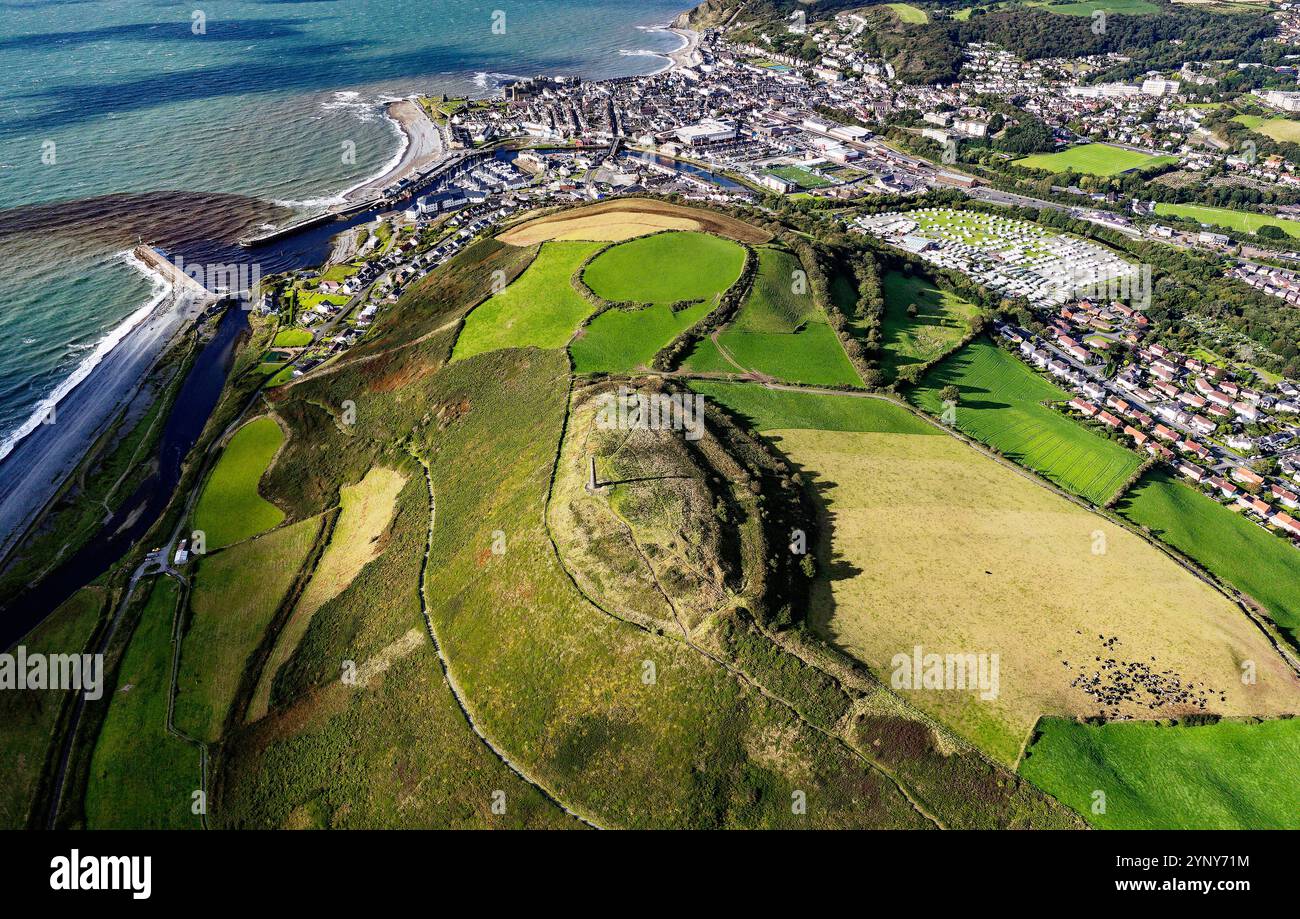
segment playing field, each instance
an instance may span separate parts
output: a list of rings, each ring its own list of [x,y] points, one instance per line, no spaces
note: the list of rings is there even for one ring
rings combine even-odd
[[[967,332],[966,319],[978,312],[978,307],[950,292],[939,289],[928,279],[896,272],[887,272],[883,280],[886,308],[883,324],[883,354],[880,364],[889,379],[894,379],[901,367],[911,364],[929,362],[941,356],[956,345]],[[908,315],[909,305],[916,305],[917,315],[913,318]]]
[[[1142,461],[1135,453],[1092,432],[1042,402],[1068,401],[1070,396],[988,341],[979,339],[935,366],[911,395],[914,402],[937,416],[944,411],[939,394],[943,387],[954,384],[961,393],[956,409],[956,426],[964,432],[1000,451],[1003,455],[1039,473],[1055,483],[1098,504],[1104,504],[1136,470]]]
[[[560,348],[568,341],[581,323],[594,307],[573,289],[570,278],[587,257],[600,248],[599,242],[549,242],[544,244],[531,264],[512,284],[474,309],[467,317],[453,351],[452,360],[460,360],[476,354],[499,349],[525,347]]]
[[[1124,829],[1170,828],[1185,829],[1300,829],[1300,783],[1295,780],[1295,764],[1300,761],[1300,718],[1250,723],[1231,721],[1196,726],[1132,723],[1089,725],[1067,720],[1047,719],[1038,726],[1041,733],[1019,768],[1022,775],[1078,811],[1096,827]],[[1093,807],[1098,790],[1104,794],[1104,812],[1096,813]]]
[[[706,300],[723,291],[738,279],[745,260],[745,249],[730,240],[700,232],[670,232],[635,239],[613,246],[592,261],[585,270],[584,279],[593,292],[607,300],[640,303],[671,303],[681,300]]]
[[[313,545],[323,521],[318,518],[305,520],[201,559],[190,601],[190,619],[182,646],[175,707],[175,725],[200,740],[213,742],[219,739],[251,654],[263,639],[266,630]]]
[[[1252,130],[1263,134],[1277,141],[1293,143],[1300,142],[1300,121],[1279,117],[1267,118],[1260,116],[1242,114],[1232,119],[1237,122],[1242,123]]]
[[[718,337],[719,344],[736,364],[782,381],[818,385],[840,385],[859,386],[861,382],[823,312],[816,303],[798,258],[788,250],[765,247],[758,249],[759,270],[752,289],[733,321]],[[701,371],[720,370],[736,372],[737,368],[719,354],[711,341],[698,347],[684,365],[690,369]]]
[[[1150,473],[1122,499],[1117,508],[1124,516],[1145,527],[1214,574],[1263,605],[1293,642],[1300,643],[1300,551],[1241,516],[1159,470]]]
[[[1156,207],[1156,214],[1189,218],[1200,223],[1248,232],[1256,232],[1263,226],[1277,226],[1292,238],[1300,238],[1300,221],[1280,218],[1258,213],[1206,206],[1158,203]]]
[[[1015,165],[1058,173],[1070,170],[1081,173],[1102,176],[1113,176],[1130,170],[1161,163],[1172,163],[1177,161],[1176,157],[1151,155],[1104,144],[1085,144],[1052,154],[1035,154],[1014,161]]]
[[[243,425],[231,438],[205,486],[194,513],[194,527],[205,534],[209,551],[247,539],[278,525],[286,516],[281,510],[261,497],[258,490],[259,483],[285,438],[278,423],[269,416],[262,416]]]
[[[569,347],[578,373],[629,371],[649,366],[656,352],[666,346],[679,334],[692,326],[710,312],[716,304],[711,300],[699,303],[682,310],[673,311],[669,304],[655,304],[635,310],[611,309],[594,318]]]
[[[1083,2],[1049,3],[1043,2],[1033,2],[1026,5],[1039,6],[1057,14],[1090,17],[1099,10],[1109,14],[1140,15],[1160,12],[1160,7],[1146,0],[1083,0]]]
[[[765,172],[794,183],[805,189],[812,189],[830,186],[836,184],[829,179],[805,168],[793,165],[771,166]]]
[[[951,437],[894,433],[777,429],[765,433],[813,485],[824,510],[819,568],[831,575],[818,583],[811,605],[812,625],[891,684],[901,654],[910,661],[918,645],[923,653],[983,656],[988,668],[997,654],[998,677],[988,696],[957,686],[896,685],[902,696],[955,729],[1002,762],[1013,763],[1040,714],[1165,717],[1197,711],[1203,697],[1211,713],[1277,715],[1296,709],[1300,683],[1256,627],[1226,598],[1139,537],[1069,502]],[[1078,683],[1101,671],[1103,687],[1125,678],[1140,686],[1154,685],[1133,672],[1149,665],[1164,687],[1178,687],[1154,708],[1156,696],[1141,689],[1117,695],[1087,691]],[[1266,670],[1252,686],[1241,683],[1239,661],[1252,660]],[[876,410],[901,416],[882,428],[915,424],[901,407],[880,403]]]

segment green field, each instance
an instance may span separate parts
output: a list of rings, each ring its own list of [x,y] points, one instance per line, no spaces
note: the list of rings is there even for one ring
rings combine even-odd
[[[639,303],[671,303],[681,300],[706,300],[727,289],[739,276],[745,261],[745,250],[733,241],[701,232],[674,231],[636,238],[613,246],[591,262],[584,272],[584,280],[596,295],[608,300]]]
[[[1150,528],[1154,534],[1264,606],[1292,641],[1300,645],[1300,552],[1283,539],[1271,535],[1247,519],[1160,470],[1147,474],[1121,501],[1116,509],[1135,523]]]
[[[1233,121],[1243,124],[1252,130],[1263,134],[1277,141],[1292,143],[1300,142],[1300,121],[1282,117],[1268,117],[1242,114],[1234,117]]]
[[[321,520],[314,517],[200,559],[190,602],[190,615],[182,645],[175,708],[175,726],[200,740],[214,742],[220,738],[251,654],[262,641],[266,630],[309,553],[321,527]]]
[[[679,334],[703,318],[714,306],[713,301],[705,301],[674,313],[669,304],[655,304],[635,310],[611,309],[594,318],[569,347],[578,373],[630,371],[649,366],[656,352],[666,346]]]
[[[1015,165],[1057,173],[1071,171],[1099,176],[1112,176],[1134,169],[1162,163],[1172,163],[1177,161],[1176,157],[1150,155],[1104,144],[1095,143],[1077,146],[1056,153],[1031,155],[1014,161]]]
[[[194,527],[206,534],[208,550],[224,547],[259,534],[279,524],[285,516],[281,510],[261,497],[258,490],[259,483],[284,439],[283,431],[273,417],[263,416],[246,423],[231,438],[205,486],[194,513]]]
[[[121,665],[115,693],[94,748],[85,798],[86,819],[88,828],[199,828],[201,819],[191,812],[193,792],[202,788],[200,750],[167,732],[166,721],[171,684],[172,623],[180,588],[174,580],[163,576],[155,581]]]
[[[914,686],[895,687],[903,698],[939,719],[999,761],[1013,767],[1027,738],[1043,713],[1084,718],[1099,714],[1101,703],[1075,684],[1082,663],[1104,651],[1125,662],[1157,660],[1162,668],[1216,689],[1213,712],[1235,716],[1280,715],[1293,711],[1300,683],[1257,628],[1224,596],[1139,536],[1039,485],[1007,463],[995,462],[952,436],[778,428],[764,432],[812,486],[820,510],[818,569],[831,573],[813,590],[808,623],[833,643],[865,663],[883,679],[901,648],[996,649],[1001,659],[1002,691],[991,698]],[[895,415],[876,427],[900,429],[918,422],[904,407],[876,399],[878,411]],[[1114,703],[1113,713],[1126,717],[1152,717],[1148,700]],[[1256,660],[1260,669],[1257,685],[1243,685],[1239,661]],[[1113,651],[1098,641],[1102,633],[1123,637]],[[1105,553],[1089,551],[1099,532],[1106,545]]]
[[[1058,14],[1089,17],[1099,10],[1111,14],[1138,15],[1157,13],[1162,8],[1146,0],[1082,0],[1082,2],[1062,2],[1058,3],[1032,2],[1026,5],[1037,6]]]
[[[60,712],[68,698],[65,693],[4,691],[0,693],[0,723],[3,727],[3,740],[0,744],[0,829],[22,829],[26,825]],[[82,652],[91,638],[104,604],[103,592],[98,588],[83,588],[75,593],[21,641],[30,653],[61,654]]]
[[[271,347],[302,347],[310,344],[313,339],[312,333],[306,329],[296,328],[287,328],[277,332]]]
[[[894,11],[903,23],[920,24],[930,22],[926,11],[910,4],[899,2],[884,4],[889,8]]]
[[[1207,206],[1158,203],[1155,212],[1160,215],[1189,218],[1200,223],[1246,232],[1257,232],[1261,227],[1270,225],[1279,227],[1288,235],[1294,238],[1300,238],[1300,221],[1274,217],[1263,214]]]
[[[941,356],[956,345],[967,333],[966,319],[978,312],[978,307],[950,292],[939,289],[928,279],[888,271],[883,280],[886,309],[883,324],[883,352],[881,365],[888,379],[894,379],[901,367],[911,364],[929,362]],[[907,310],[912,303],[917,306],[917,317],[908,317]]]
[[[1020,774],[1085,816],[1095,827],[1121,829],[1175,828],[1182,829],[1300,829],[1300,785],[1295,778],[1296,763],[1300,761],[1300,718],[1257,722],[1222,721],[1211,725],[1190,726],[1140,722],[1087,725],[1070,720],[1045,719],[1038,725],[1039,736],[1020,765]],[[1105,793],[1105,813],[1092,812],[1097,791]]]
[[[752,289],[731,324],[718,335],[718,342],[735,362],[746,368],[784,381],[812,385],[837,385],[860,386],[861,382],[824,313],[816,303],[797,256],[784,249],[764,247],[758,250],[759,270]],[[718,370],[737,372],[736,367],[719,353],[712,341],[700,343],[685,363],[686,368],[704,372]]]
[[[604,244],[597,242],[554,241],[543,244],[536,257],[524,272],[509,286],[477,307],[467,316],[453,353],[453,360],[461,360],[475,354],[501,349],[525,347],[560,348],[570,339],[581,323],[593,311],[593,306],[572,287],[570,279],[583,262]]]
[[[1049,401],[1068,401],[1069,395],[987,340],[978,340],[936,365],[912,394],[913,402],[937,416],[945,410],[938,395],[944,386],[955,385],[961,392],[955,415],[958,429],[1000,451],[1003,455],[1039,473],[1055,483],[1100,505],[1106,502],[1140,465],[1140,457],[1116,443],[1105,439],[1042,403]]]
[[[756,430],[803,429],[873,433],[928,434],[943,435],[938,429],[882,398],[770,389],[759,384],[691,381],[691,389],[728,408]]]

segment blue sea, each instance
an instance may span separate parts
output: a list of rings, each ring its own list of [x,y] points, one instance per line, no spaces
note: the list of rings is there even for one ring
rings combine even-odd
[[[692,0],[531,0],[485,3],[462,0],[254,0],[180,3],[143,0],[0,0],[0,455],[121,336],[158,294],[153,281],[125,256],[139,240],[175,247],[197,239],[231,239],[253,227],[326,207],[344,192],[385,171],[402,146],[400,130],[384,115],[382,102],[416,92],[488,95],[507,77],[572,74],[596,78],[652,73],[668,65],[662,53],[679,47],[681,39],[661,29]],[[345,140],[355,144],[354,163],[339,155]]]

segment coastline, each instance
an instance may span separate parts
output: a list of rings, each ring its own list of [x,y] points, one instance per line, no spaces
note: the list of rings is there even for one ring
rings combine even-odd
[[[385,110],[386,117],[396,124],[403,140],[390,165],[380,174],[340,194],[346,203],[354,204],[376,197],[386,188],[440,160],[445,153],[441,132],[415,99],[404,99],[387,103]]]
[[[36,422],[0,461],[0,559],[1,563],[81,461],[87,451],[117,415],[136,396],[152,367],[184,328],[207,307],[205,301],[176,299],[172,294],[176,280],[131,254],[128,263],[152,277],[156,284],[152,298],[105,338],[93,356],[96,361],[79,379],[76,372],[55,391],[53,422]],[[41,403],[40,417],[45,416],[53,396]]]
[[[675,24],[683,18],[679,17],[666,30],[681,37],[684,43],[680,48],[666,55],[672,63],[668,70],[684,69],[694,67],[700,63],[700,57],[698,51],[700,32]]]
[[[125,405],[134,399],[152,367],[190,321],[199,316],[210,301],[179,304],[170,294],[177,281],[169,263],[153,257],[147,265],[133,255],[125,260],[154,279],[157,285],[149,300],[106,336],[87,363],[85,372],[78,368],[39,404],[30,421],[12,435],[12,446],[0,456],[0,566],[94,443]],[[385,115],[396,127],[402,141],[391,161],[381,172],[334,196],[326,213],[375,199],[384,189],[439,162],[447,153],[442,132],[413,96],[385,103]],[[682,38],[682,45],[672,52],[659,52],[668,62],[661,73],[698,64],[699,33],[684,26],[683,15],[654,30],[672,32]],[[44,425],[39,419],[54,408],[54,423]]]

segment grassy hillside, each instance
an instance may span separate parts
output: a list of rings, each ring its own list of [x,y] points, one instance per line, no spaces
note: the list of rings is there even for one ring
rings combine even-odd
[[[283,431],[272,417],[264,416],[246,423],[235,432],[208,480],[194,512],[194,528],[205,533],[209,551],[255,536],[279,524],[286,515],[259,494],[259,483],[284,439]]]
[[[1196,726],[1138,723],[1091,725],[1059,719],[1044,719],[1019,772],[1085,816],[1096,827],[1118,829],[1300,829],[1300,785],[1294,781],[1295,764],[1300,755],[1300,719],[1253,722],[1226,721]],[[1093,808],[1097,800],[1105,805],[1101,814]]]
[[[784,249],[765,247],[758,249],[759,266],[754,284],[732,323],[718,335],[716,343],[701,344],[685,363],[687,370],[738,372],[736,365],[783,381],[824,386],[861,386],[860,380],[822,310],[814,300],[811,286],[796,254]],[[716,349],[720,348],[731,358],[730,362]]]
[[[119,671],[118,686],[94,748],[86,794],[86,821],[89,828],[148,828],[169,829],[200,828],[200,818],[192,812],[193,793],[203,788],[198,748],[167,732],[168,699],[171,691],[172,637],[173,618],[180,593],[179,584],[167,577],[154,583]]]
[[[21,829],[26,826],[41,773],[61,709],[68,698],[65,693],[0,691],[0,721],[5,735],[0,746],[0,829]],[[99,620],[105,601],[104,593],[98,588],[85,588],[75,593],[47,618],[40,626],[23,638],[22,644],[31,653],[78,653],[86,647]]]
[[[175,718],[177,726],[192,736],[208,742],[219,740],[246,667],[321,532],[322,519],[308,519],[201,559],[190,601],[191,607],[181,651]]]
[[[978,307],[950,292],[940,289],[926,278],[889,271],[882,280],[886,307],[883,324],[881,367],[888,379],[895,379],[901,367],[911,364],[928,362],[940,357],[953,348],[967,333],[966,319],[978,312]],[[916,316],[910,316],[908,309],[916,306]]]
[[[580,373],[607,372],[626,372],[649,366],[656,353],[710,312],[714,305],[713,301],[704,301],[674,312],[669,304],[653,304],[634,310],[614,309],[607,310],[592,320],[570,347],[576,370]]]
[[[461,360],[479,353],[504,348],[533,346],[547,348],[562,347],[594,307],[574,290],[568,280],[587,257],[601,247],[595,242],[550,242],[543,245],[528,269],[513,283],[478,307],[468,316],[453,353],[453,360]]]
[[[864,661],[885,681],[897,670],[895,656],[921,645],[925,652],[998,655],[1001,684],[993,699],[967,692],[903,686],[900,694],[1004,762],[1013,764],[1040,713],[1144,717],[1198,712],[1201,697],[1213,713],[1269,715],[1291,711],[1300,683],[1250,622],[1228,600],[1136,536],[1075,505],[950,437],[779,429],[767,433],[811,482],[823,507],[826,525],[820,568],[837,573],[812,598],[812,622],[832,640]],[[1103,653],[1130,672],[1141,661],[1166,674],[1152,681],[1133,676],[1134,689],[1119,693],[1089,691],[1087,681]],[[1256,686],[1242,686],[1238,662],[1248,658],[1269,669]],[[1213,695],[1190,691],[1193,684],[1214,687]],[[1167,687],[1150,694],[1144,686]]]
[[[955,385],[961,394],[956,410],[956,427],[1063,487],[1101,505],[1107,501],[1142,463],[1135,453],[1092,432],[1042,403],[1068,400],[1070,396],[988,341],[979,339],[934,367],[910,396],[917,405],[938,416],[945,410],[939,393],[946,385]]]
[[[1148,473],[1119,503],[1116,510],[1205,567],[1210,572],[1262,604],[1293,642],[1300,642],[1300,553],[1285,540],[1272,535],[1241,515],[1192,489],[1161,470]]]

